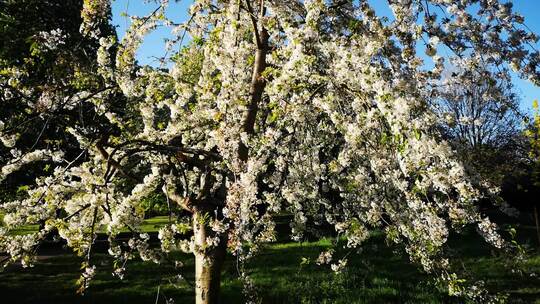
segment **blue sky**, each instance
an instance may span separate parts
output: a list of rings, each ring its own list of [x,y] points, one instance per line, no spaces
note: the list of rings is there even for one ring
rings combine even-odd
[[[113,3],[113,22],[117,27],[117,32],[121,38],[129,23],[128,18],[122,16],[121,13],[126,12],[131,15],[144,15],[149,13],[156,8],[156,4],[146,4],[144,0],[115,0]],[[169,30],[164,28],[159,28],[147,37],[138,52],[138,59],[140,63],[154,65],[158,64],[155,58],[164,55],[164,43],[163,39],[169,36]],[[515,10],[524,16],[526,25],[535,33],[540,34],[540,0],[513,0]],[[521,108],[526,111],[530,112],[533,99],[540,99],[540,88],[533,85],[529,82],[514,75],[514,81],[517,91],[521,96]],[[182,0],[177,2],[170,0],[170,4],[166,15],[174,20],[185,21],[188,19],[188,10],[191,0]],[[391,14],[388,8],[386,0],[370,0],[378,14],[385,15]]]

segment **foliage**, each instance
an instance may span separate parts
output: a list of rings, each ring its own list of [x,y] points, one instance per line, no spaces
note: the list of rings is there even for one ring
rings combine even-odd
[[[538,100],[534,100],[533,104],[533,108],[534,112],[533,115],[532,124],[530,128],[526,130],[525,134],[528,138],[530,143],[530,149],[529,156],[533,163],[533,172],[532,179],[535,187],[540,187],[540,112],[538,102]]]
[[[163,214],[167,214],[169,211],[169,207],[166,196],[164,194],[157,192],[159,193],[154,193],[145,198],[141,202],[143,208],[144,208],[146,216],[150,217]]]
[[[61,153],[46,153],[45,150],[62,150],[66,157],[72,158],[79,153],[78,143],[66,133],[66,125],[72,125],[74,120],[85,121],[95,119],[95,111],[84,105],[85,93],[102,89],[102,83],[96,75],[95,51],[98,44],[82,36],[78,30],[82,21],[80,14],[82,7],[82,1],[76,0],[62,1],[10,0],[0,2],[0,33],[3,38],[0,47],[0,86],[2,90],[0,97],[2,104],[0,115],[2,133],[0,138],[3,144],[0,150],[0,159],[4,165],[16,159],[22,162],[29,162],[24,171],[18,172],[8,177],[10,170],[4,171],[1,176],[2,180],[7,177],[7,183],[2,184],[3,194],[22,199],[20,187],[32,184],[37,176],[52,173],[55,169],[50,157],[57,161]],[[105,33],[112,34],[111,28],[107,27]],[[17,148],[13,149],[16,140]]]

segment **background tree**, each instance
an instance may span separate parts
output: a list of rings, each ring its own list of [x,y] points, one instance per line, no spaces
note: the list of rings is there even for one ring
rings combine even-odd
[[[536,99],[533,103],[533,115],[531,123],[525,131],[525,136],[527,137],[529,145],[529,150],[528,161],[521,174],[514,178],[514,182],[519,191],[515,191],[519,196],[515,199],[522,203],[522,208],[529,209],[532,213],[536,227],[536,229],[539,245],[540,243],[540,216],[539,214],[540,204],[536,198],[540,195],[540,118],[538,101]]]
[[[516,175],[521,174],[527,158],[528,151],[526,141],[522,133],[522,128],[525,117],[519,109],[520,99],[516,93],[508,70],[497,66],[489,66],[484,62],[472,62],[479,67],[474,71],[449,67],[443,75],[442,81],[435,84],[440,91],[439,97],[433,99],[435,111],[440,118],[442,134],[457,151],[462,161],[472,168],[494,187],[502,188],[504,198],[514,203],[517,189],[510,189]],[[499,198],[489,198],[482,201],[484,207],[497,205],[508,215],[517,216],[516,209],[511,207]],[[467,59],[456,58],[453,62],[454,66],[460,66],[460,62]],[[511,191],[512,195],[508,196]]]
[[[490,67],[480,66],[476,71],[467,70],[459,71],[450,69],[447,73],[453,74],[443,78],[441,85],[441,94],[436,105],[437,109],[441,116],[446,115],[447,124],[444,131],[449,139],[468,149],[478,149],[483,146],[502,147],[511,144],[516,134],[518,134],[522,119],[519,112],[519,99],[514,89],[509,72],[505,70],[494,72],[485,71]]]
[[[58,158],[59,154],[47,155],[46,150],[61,150],[71,159],[81,152],[76,141],[66,133],[66,127],[92,120],[96,112],[85,104],[86,96],[104,89],[103,81],[96,77],[96,52],[98,44],[80,34],[82,1],[37,1],[31,0],[13,1],[0,2],[0,32],[3,38],[0,44],[0,86],[2,90],[0,115],[3,145],[0,149],[0,160],[5,164],[32,151],[36,159],[44,159]],[[4,195],[14,195],[18,187],[32,182],[36,175],[51,174],[43,171],[53,170],[52,164],[40,162],[12,176],[2,185]],[[113,34],[112,28],[107,24],[103,24],[104,34]]]
[[[110,1],[84,0],[81,30],[87,39],[99,40],[96,74],[104,90],[89,91],[74,101],[86,101],[95,119],[68,123],[67,133],[76,141],[85,158],[70,157],[60,145],[44,151],[29,149],[6,161],[1,173],[6,177],[21,166],[51,155],[61,163],[45,175],[37,177],[24,198],[1,204],[7,229],[0,230],[0,249],[9,253],[13,260],[30,260],[35,246],[47,231],[56,227],[69,246],[87,258],[81,280],[84,288],[96,271],[92,264],[92,247],[97,227],[105,227],[110,241],[109,253],[117,259],[115,274],[122,275],[124,262],[135,255],[159,263],[174,250],[182,249],[195,254],[196,303],[218,303],[221,267],[228,247],[242,261],[256,251],[260,244],[275,240],[274,215],[282,211],[292,215],[292,237],[300,241],[308,223],[328,223],[347,239],[346,247],[357,248],[376,230],[384,231],[389,241],[403,245],[413,261],[448,283],[450,293],[487,301],[478,288],[464,289],[451,262],[445,257],[445,246],[450,229],[474,224],[487,241],[498,248],[506,246],[492,222],[477,211],[474,202],[481,196],[476,179],[471,179],[447,143],[441,140],[435,115],[429,108],[432,93],[427,85],[440,78],[445,59],[437,56],[437,43],[442,43],[459,57],[471,58],[460,69],[478,71],[473,62],[483,58],[497,65],[509,62],[526,77],[538,80],[539,53],[530,51],[526,43],[535,43],[537,38],[521,29],[522,18],[511,11],[511,5],[493,1],[388,1],[396,20],[386,22],[364,1],[194,1],[189,22],[180,25],[165,17],[166,0],[148,16],[132,18],[132,25],[121,42],[101,29],[110,15]],[[171,26],[180,45],[185,30],[194,41],[174,56],[171,70],[136,65],[135,53],[145,34],[160,25]],[[140,202],[160,190],[172,203],[170,224],[159,231],[160,248],[149,247],[149,236],[139,230],[145,215]],[[10,236],[10,229],[44,220],[47,226],[33,235]],[[424,42],[436,65],[427,71],[415,50]],[[9,132],[12,121],[7,120],[1,135],[9,145],[19,146],[21,137]],[[116,237],[124,227],[133,232],[131,240],[122,243]],[[17,99],[17,103],[34,113],[33,100]],[[346,265],[346,259],[337,257],[331,268],[338,271]],[[183,239],[189,226],[193,234]],[[14,74],[5,81],[13,82]]]

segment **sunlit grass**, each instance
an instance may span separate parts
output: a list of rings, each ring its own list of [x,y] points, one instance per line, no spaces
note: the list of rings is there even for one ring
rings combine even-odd
[[[168,216],[157,216],[147,219],[145,219],[142,225],[138,227],[140,230],[140,232],[156,232],[162,227],[168,224],[169,220]],[[24,225],[10,231],[10,235],[22,235],[37,232],[40,226],[36,224],[34,225]],[[0,226],[4,226],[3,219],[4,214],[0,214]],[[100,233],[104,233],[106,228],[102,227],[97,230],[99,234]],[[129,232],[128,228],[124,228],[121,232]]]
[[[358,254],[352,253],[348,256],[349,266],[343,273],[335,274],[326,266],[317,266],[315,261],[320,252],[332,246],[332,240],[327,239],[311,242],[298,243],[286,242],[268,245],[244,266],[255,284],[255,291],[261,303],[464,303],[462,299],[447,297],[445,290],[435,284],[431,277],[409,263],[406,256],[400,248],[388,247],[380,235],[369,241]],[[4,303],[155,303],[158,285],[160,288],[159,303],[165,303],[165,297],[175,299],[175,303],[193,303],[193,259],[190,255],[173,253],[185,263],[180,270],[165,262],[159,265],[135,260],[128,262],[126,277],[121,281],[112,277],[111,259],[104,253],[96,253],[91,261],[97,266],[98,273],[90,288],[84,296],[75,295],[75,282],[79,275],[80,259],[63,252],[58,255],[39,261],[33,269],[22,269],[15,265],[0,275],[0,288]],[[513,272],[504,266],[505,260],[499,255],[493,255],[481,240],[472,233],[451,241],[456,249],[453,253],[468,271],[475,274],[475,279],[483,280],[492,293],[508,293],[510,303],[540,303],[540,278]],[[224,270],[222,287],[223,303],[241,303],[245,299],[242,294],[242,284],[239,280],[235,257],[229,256]],[[540,273],[540,254],[526,261],[525,266],[531,271]],[[148,230],[165,222],[166,218],[161,217],[148,222]],[[338,257],[349,253],[344,248],[337,252]],[[176,276],[180,274],[185,278],[180,280]]]

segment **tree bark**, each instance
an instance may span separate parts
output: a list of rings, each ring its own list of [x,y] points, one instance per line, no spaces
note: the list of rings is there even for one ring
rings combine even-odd
[[[262,75],[267,66],[266,58],[269,47],[269,35],[267,31],[263,26],[259,33],[257,25],[257,20],[252,13],[251,16],[253,24],[253,28],[256,38],[257,49],[255,55],[255,59],[252,74],[250,93],[251,99],[243,120],[243,130],[249,135],[253,135],[255,131],[254,127],[259,106],[266,86],[266,82]],[[248,158],[248,147],[240,141],[238,153],[239,158],[242,162],[246,162]],[[260,14],[261,19],[264,15],[265,10],[263,1],[261,1]],[[253,12],[248,0],[246,3],[250,12]]]
[[[227,240],[227,236],[225,232],[221,237],[217,246],[208,246],[207,239],[217,236],[209,227],[207,221],[205,208],[198,210],[195,208],[193,215],[193,226],[195,251],[195,284],[196,304],[213,304],[220,303],[220,295],[221,273],[223,262],[226,254]],[[258,20],[254,15],[250,3],[251,0],[247,0],[246,4],[251,16],[257,47],[253,69],[250,90],[251,99],[243,119],[242,128],[248,135],[254,134],[255,128],[254,128],[259,105],[262,99],[266,83],[262,75],[267,65],[266,60],[268,49],[269,35],[267,31],[263,26],[259,32],[257,24]],[[246,162],[248,158],[248,147],[240,141],[238,149],[238,157],[241,162]],[[264,0],[260,0],[260,4],[259,13],[261,18],[265,15]]]
[[[214,247],[208,246],[207,237],[213,237],[215,234],[208,225],[203,212],[197,211],[193,215],[193,225],[195,249],[195,288],[196,304],[213,304],[220,303],[221,272],[226,252],[226,239],[222,236],[218,245]]]

